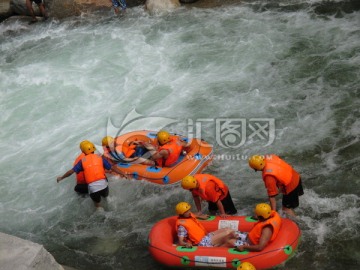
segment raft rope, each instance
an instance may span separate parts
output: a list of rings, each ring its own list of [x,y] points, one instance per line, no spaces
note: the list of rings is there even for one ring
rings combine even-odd
[[[271,250],[264,253],[252,255],[253,256],[241,257],[242,261],[244,261],[250,258],[259,257],[257,256],[262,256],[262,255],[274,252],[281,250],[287,250],[289,245],[285,246],[287,247],[283,247]],[[154,246],[149,243],[149,246],[155,249],[157,249],[163,252],[171,255],[180,259],[184,257],[182,256],[180,256],[171,252],[165,250]],[[224,262],[206,262],[193,260],[187,259],[188,262],[201,263],[205,263],[210,265],[223,264]],[[297,236],[294,240],[290,245],[291,247],[295,242],[298,238],[299,240],[300,234],[300,230],[299,228]],[[233,261],[233,260],[231,261],[225,261],[226,264],[227,263],[232,263]]]

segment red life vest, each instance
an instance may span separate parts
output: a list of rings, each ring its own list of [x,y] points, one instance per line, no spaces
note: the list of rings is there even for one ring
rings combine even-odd
[[[188,234],[188,240],[190,240],[193,245],[197,245],[207,233],[206,230],[200,222],[196,219],[195,215],[191,213],[189,218],[179,217],[178,218],[176,222],[176,230],[178,230],[179,225],[181,225],[187,230]]]
[[[182,151],[182,146],[179,137],[175,136],[171,136],[171,140],[167,143],[162,146],[158,149],[159,152],[163,150],[169,151],[168,152],[168,157],[165,159],[162,158],[157,160],[157,164],[162,167],[168,167],[174,164],[178,159]]]
[[[84,172],[86,183],[90,184],[91,183],[97,181],[97,180],[106,179],[105,172],[103,165],[103,161],[101,157],[95,154],[90,154],[85,156],[82,160],[82,165]]]
[[[219,200],[222,200],[227,196],[228,192],[228,187],[218,178],[212,175],[206,174],[195,174],[194,176],[199,184],[199,188],[197,189],[192,190],[192,194],[195,195],[200,196],[203,200],[210,201],[209,195],[208,192],[211,192],[220,193]],[[210,181],[214,182],[215,184],[215,188],[213,191],[207,190],[207,193],[204,191],[206,191],[206,187]],[[214,197],[218,197],[216,196],[211,196]]]
[[[270,242],[274,240],[278,234],[279,231],[281,226],[282,221],[280,216],[277,212],[272,210],[270,216],[267,220],[263,221],[258,221],[251,230],[248,235],[248,236],[250,240],[253,244],[259,244],[261,235],[262,234],[262,230],[264,227],[269,225],[272,226],[273,232]]]
[[[77,184],[86,184],[84,173],[82,170],[81,172],[77,173],[76,176]],[[85,157],[85,154],[83,153],[81,153],[76,159],[74,162],[73,166],[75,166],[81,159]]]
[[[265,181],[265,177],[269,175],[275,177],[278,183],[276,184],[280,187],[285,186],[285,194],[287,194],[296,188],[299,182],[300,176],[291,166],[277,156],[275,155],[268,155],[264,157],[266,161],[264,167],[262,171],[262,177]]]

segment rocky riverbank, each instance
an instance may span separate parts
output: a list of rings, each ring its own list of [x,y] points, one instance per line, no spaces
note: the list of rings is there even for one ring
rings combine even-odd
[[[45,0],[45,5],[49,13],[50,17],[63,18],[79,15],[83,12],[90,12],[98,10],[111,8],[111,4],[109,0]],[[29,14],[25,4],[25,0],[0,0],[0,22],[11,16],[20,15],[25,16],[29,16]],[[186,3],[188,0],[182,0],[180,5],[190,8],[194,7],[201,8],[212,8],[232,4],[241,3],[241,0],[198,0],[192,3]],[[127,4],[129,8],[142,5],[145,5],[146,0],[126,0]],[[33,4],[34,10],[37,15],[40,15],[37,5]]]

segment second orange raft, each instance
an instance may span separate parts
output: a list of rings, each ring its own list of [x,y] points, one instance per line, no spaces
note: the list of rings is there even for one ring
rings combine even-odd
[[[149,234],[148,242],[149,246],[149,252],[156,261],[166,266],[186,268],[212,268],[235,269],[243,262],[250,262],[258,269],[268,269],[283,263],[292,257],[296,250],[300,240],[301,232],[296,223],[291,220],[286,218],[282,219],[282,224],[279,232],[276,238],[261,251],[257,252],[244,251],[240,252],[233,248],[221,247],[205,247],[195,246],[188,248],[176,245],[177,236],[175,225],[178,216],[174,216],[162,220],[155,224]],[[249,232],[256,222],[252,217],[244,216],[233,216],[225,219],[218,216],[212,216],[207,220],[198,220],[208,232],[227,227],[243,232]]]

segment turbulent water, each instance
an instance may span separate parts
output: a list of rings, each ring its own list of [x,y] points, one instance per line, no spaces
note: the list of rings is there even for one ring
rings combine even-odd
[[[254,2],[213,9],[181,9],[169,14],[148,15],[141,7],[128,10],[126,16],[116,17],[110,12],[29,25],[23,19],[0,23],[0,98],[1,118],[0,141],[0,231],[45,245],[59,263],[79,269],[166,269],[153,261],[147,250],[147,235],[156,221],[174,214],[174,207],[178,201],[192,201],[190,195],[178,186],[164,187],[137,180],[127,181],[110,175],[110,194],[103,213],[96,213],[90,198],[78,196],[73,190],[75,180],[72,176],[57,185],[56,178],[70,168],[79,151],[78,143],[85,138],[99,144],[104,135],[112,135],[126,127],[130,129],[160,129],[164,123],[176,122],[165,127],[170,131],[188,135],[197,135],[214,144],[215,159],[205,172],[215,174],[227,183],[240,214],[251,214],[255,204],[267,200],[260,174],[248,169],[246,158],[254,153],[276,153],[293,165],[302,175],[305,195],[301,197],[298,222],[303,232],[302,241],[295,256],[278,269],[357,269],[360,262],[360,214],[359,139],[360,15],[358,10],[344,10],[342,2],[328,12],[319,10],[315,2],[275,2],[271,5]]]

